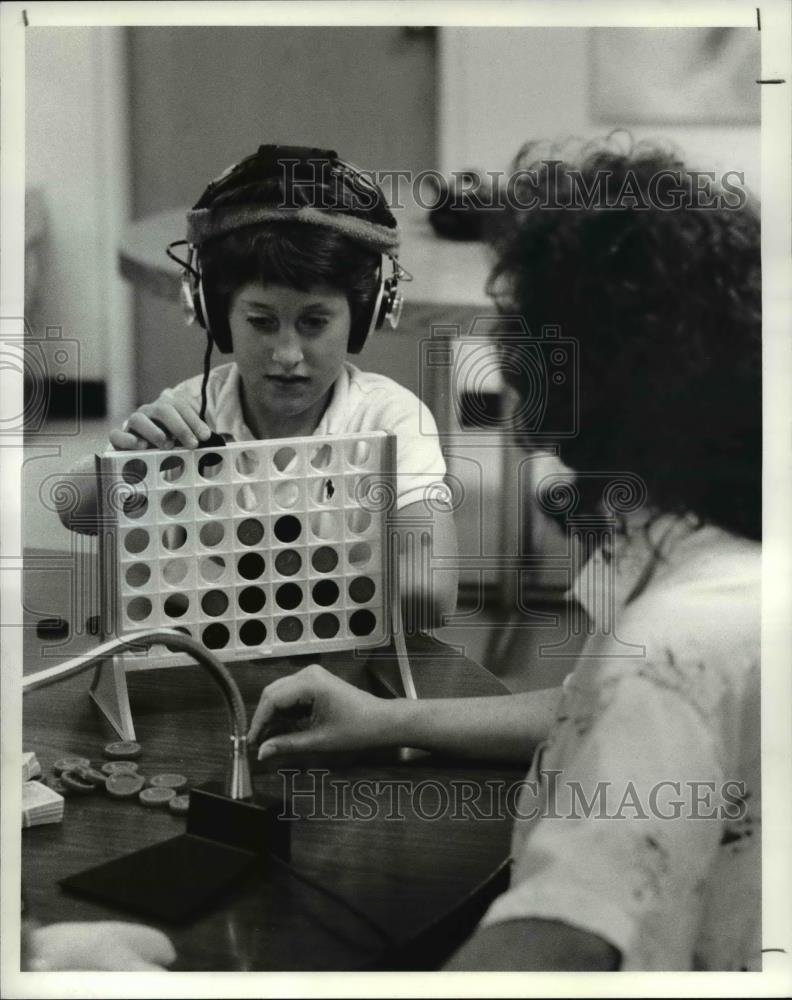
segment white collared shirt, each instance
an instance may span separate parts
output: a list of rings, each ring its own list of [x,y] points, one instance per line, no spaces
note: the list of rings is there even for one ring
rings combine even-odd
[[[599,552],[578,579],[574,592],[591,616],[589,637],[565,685],[555,724],[547,742],[537,755],[520,799],[513,840],[512,887],[489,908],[484,925],[527,917],[561,921],[600,936],[622,952],[622,970],[761,970],[760,745],[760,546],[712,527],[694,529],[688,521],[660,518],[647,536],[639,530],[615,549],[609,599],[591,589],[609,576],[609,562]]]
[[[439,444],[436,424],[430,410],[412,392],[384,375],[363,371],[347,361],[333,386],[331,399],[315,431],[314,435],[352,435],[356,433],[381,430],[393,433],[397,441],[396,507],[401,509],[409,504],[428,498],[435,502],[450,502],[450,492],[444,482],[446,466]],[[229,442],[253,440],[255,436],[245,422],[241,403],[240,374],[236,362],[231,362],[212,369],[207,386],[206,422]],[[196,407],[200,408],[202,376],[198,375],[178,384],[173,391],[188,394]]]

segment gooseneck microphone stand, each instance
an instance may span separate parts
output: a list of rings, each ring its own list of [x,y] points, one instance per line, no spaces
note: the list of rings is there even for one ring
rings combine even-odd
[[[225,666],[197,640],[174,629],[158,628],[133,633],[123,638],[115,638],[103,643],[91,651],[22,678],[23,694],[53,684],[79,674],[115,654],[133,649],[138,650],[161,644],[172,650],[189,654],[211,675],[221,690],[229,712],[231,728],[231,766],[226,792],[228,798],[236,800],[249,800],[253,798],[251,777],[247,753],[247,720],[243,699],[236,683]]]

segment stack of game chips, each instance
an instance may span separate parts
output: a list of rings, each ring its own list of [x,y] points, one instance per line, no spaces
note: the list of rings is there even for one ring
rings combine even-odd
[[[26,827],[61,822],[64,814],[64,797],[56,791],[39,781],[33,780],[41,774],[41,768],[34,752],[23,753],[22,770],[23,781],[22,796],[22,828]]]
[[[35,752],[24,752],[22,756],[22,780],[25,782],[40,776],[42,772],[40,764],[37,759]]]

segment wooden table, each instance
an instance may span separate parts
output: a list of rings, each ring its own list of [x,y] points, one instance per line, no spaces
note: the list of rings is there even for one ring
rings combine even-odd
[[[474,810],[487,809],[493,781],[512,786],[525,772],[511,765],[481,767],[473,763],[428,756],[404,765],[391,754],[325,757],[254,770],[254,791],[288,798],[300,818],[291,822],[292,869],[351,903],[359,913],[276,864],[227,892],[216,907],[182,925],[157,924],[171,937],[178,952],[177,970],[349,970],[383,966],[384,940],[370,924],[371,920],[400,946],[464,901],[508,857],[511,823],[508,817],[478,818]],[[185,819],[99,794],[67,799],[63,822],[23,831],[23,885],[30,914],[44,922],[68,919],[136,919],[133,915],[64,892],[56,885],[60,878],[183,833]],[[165,770],[185,773],[194,785],[223,777],[227,752],[227,716],[218,690],[199,668],[180,667],[129,674],[130,695],[139,740],[145,748],[140,771],[150,774]],[[30,693],[24,700],[24,748],[36,752],[46,776],[59,756],[76,753],[96,760],[113,734],[87,697],[88,673],[67,682]],[[420,696],[504,694],[503,686],[483,668],[427,637],[415,637],[409,645]],[[295,659],[232,666],[250,714],[263,683],[304,663]],[[325,657],[325,666],[360,684],[372,685],[372,671],[363,659],[341,653]],[[353,782],[366,780],[374,805],[372,818],[341,818]],[[26,673],[43,665],[41,642],[32,628],[26,630]],[[452,810],[454,785],[479,796],[474,803]],[[324,781],[326,794],[318,810],[314,796],[293,796],[294,790],[310,790]],[[58,596],[40,595],[36,607],[58,613]],[[395,671],[395,665],[386,658],[376,668]],[[438,819],[424,818],[438,810]]]

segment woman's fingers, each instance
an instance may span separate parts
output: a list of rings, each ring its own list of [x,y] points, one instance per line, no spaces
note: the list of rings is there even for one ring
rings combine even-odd
[[[84,921],[56,923],[35,929],[31,934],[32,961],[33,967],[42,970],[94,970],[123,971],[160,970],[174,962],[176,954],[170,939],[158,930],[144,925],[119,921]]]
[[[317,689],[317,682],[313,680],[312,675],[306,676],[303,670],[297,674],[277,679],[263,690],[248,731],[248,741],[252,743],[278,712],[286,712],[299,708],[304,710],[303,714],[309,710],[313,704]]]
[[[305,730],[281,734],[274,738],[265,740],[259,747],[257,755],[259,762],[278,755],[284,755],[305,752],[322,748],[324,734],[321,729],[309,729]]]
[[[133,949],[146,961],[158,965],[171,965],[177,955],[169,938],[158,930],[143,924],[120,922],[108,922],[108,930],[115,939],[119,939],[129,947]]]

